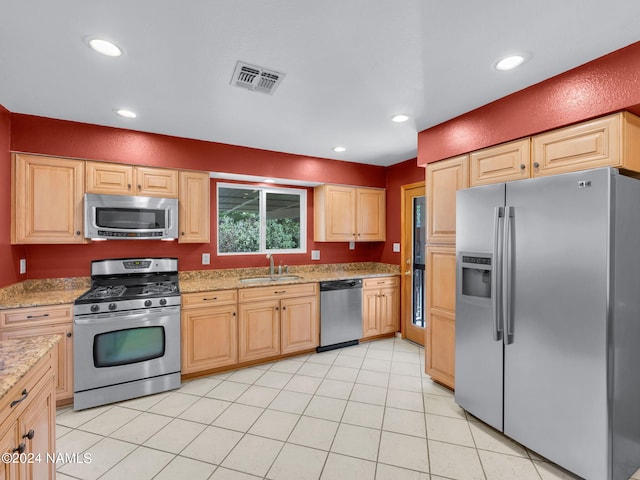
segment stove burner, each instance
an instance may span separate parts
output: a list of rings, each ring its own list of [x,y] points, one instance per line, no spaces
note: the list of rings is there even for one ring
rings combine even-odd
[[[152,294],[170,294],[176,292],[177,288],[177,285],[172,283],[155,283],[157,284],[144,285],[142,292],[143,295]]]
[[[102,286],[96,287],[89,291],[85,296],[86,299],[99,299],[117,297],[122,296],[126,289],[126,285],[114,285],[112,286]]]

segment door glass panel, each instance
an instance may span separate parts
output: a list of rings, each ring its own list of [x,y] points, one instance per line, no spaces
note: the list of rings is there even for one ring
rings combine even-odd
[[[154,326],[111,331],[104,333],[95,336],[93,349],[94,363],[97,368],[123,365],[150,360],[164,356],[165,346],[165,335],[164,328],[160,326]]]
[[[412,260],[413,266],[413,312],[412,323],[417,326],[421,327],[425,327],[425,289],[424,281],[426,248],[425,241],[426,215],[426,200],[424,196],[420,196],[413,199],[413,256]]]

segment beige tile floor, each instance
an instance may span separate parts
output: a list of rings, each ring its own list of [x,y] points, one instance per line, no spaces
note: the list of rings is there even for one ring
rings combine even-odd
[[[271,363],[186,382],[178,390],[77,412],[63,407],[57,411],[57,452],[87,454],[90,462],[70,461],[57,467],[58,480],[78,479],[159,480],[253,480],[258,479],[291,480],[445,480],[564,480],[576,478],[469,416],[455,404],[450,391],[434,383],[424,373],[424,350],[409,342],[392,338],[319,354],[303,355]]]

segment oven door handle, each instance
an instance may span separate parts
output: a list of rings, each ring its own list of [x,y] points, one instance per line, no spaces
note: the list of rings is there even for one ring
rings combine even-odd
[[[74,318],[74,324],[79,325],[96,325],[101,324],[105,321],[121,323],[124,322],[129,322],[129,323],[142,320],[157,322],[159,318],[168,317],[179,312],[179,307],[167,307],[156,311],[146,311],[143,313],[129,313],[120,315],[114,314],[113,315],[100,318],[96,316],[90,316],[79,318]]]

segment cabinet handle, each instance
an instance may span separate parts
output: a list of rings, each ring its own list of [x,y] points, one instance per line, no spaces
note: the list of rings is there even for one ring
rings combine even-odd
[[[24,443],[20,443],[19,446],[14,449],[13,448],[13,453],[19,453],[21,454],[25,452],[26,450],[26,446]]]
[[[81,233],[78,229],[78,231],[76,231],[76,235],[79,236],[81,235]]]
[[[128,190],[131,190],[132,185],[130,184],[127,185]]]
[[[184,236],[185,234],[185,232],[181,232],[181,235]]]
[[[521,170],[525,170],[526,168],[525,164],[520,164],[520,168]]]
[[[66,336],[67,338],[71,338],[72,337],[72,333],[71,332],[67,332]]]
[[[282,309],[283,311],[286,310],[286,306],[283,306]]]
[[[215,297],[211,298],[203,298],[203,301],[214,301],[218,299],[218,297]]]
[[[36,315],[27,315],[26,318],[29,319],[39,318],[48,317],[49,315],[47,312],[46,314]]]
[[[15,400],[10,403],[10,408],[12,408],[17,405],[23,401],[28,397],[28,393],[27,389],[23,389],[21,396],[22,395],[20,399]]]
[[[279,307],[275,307],[275,311],[279,311]]]
[[[538,162],[534,162],[533,166],[535,167],[533,168],[539,168],[539,166],[540,166]]]
[[[286,290],[282,291],[274,291],[274,294],[282,294],[286,293]]]
[[[141,185],[137,185],[138,190],[141,190],[141,188],[142,190]]]
[[[236,317],[236,312],[234,312],[233,311],[232,316]]]
[[[22,436],[22,438],[26,438],[30,440],[32,440],[35,436],[35,431],[32,429],[30,429],[27,433]]]

